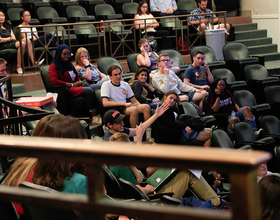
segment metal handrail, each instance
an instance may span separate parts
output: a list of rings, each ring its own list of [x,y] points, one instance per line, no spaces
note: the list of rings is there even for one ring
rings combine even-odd
[[[137,46],[138,42],[136,40],[141,38],[141,30],[135,28],[134,20],[142,20],[144,19],[118,19],[119,20],[112,20],[88,22],[71,23],[38,25],[28,26],[31,30],[32,36],[33,34],[32,28],[35,26],[39,33],[45,34],[46,32],[50,32],[50,30],[40,31],[44,27],[52,27],[54,28],[53,32],[59,45],[58,31],[58,27],[68,27],[64,30],[66,31],[70,49],[73,50],[77,49],[78,47],[93,46],[99,46],[99,51],[98,58],[102,56],[113,56],[117,58],[125,58],[128,54],[124,53],[125,49],[128,49],[129,53],[136,53],[138,49]],[[185,43],[189,46],[189,51],[194,44],[190,45],[190,36],[197,36],[196,40],[201,38],[201,33],[190,34],[190,27],[194,26],[188,22],[188,18],[193,15],[180,15],[178,16],[171,16],[155,17],[155,19],[160,19],[159,23],[161,24],[165,23],[163,19],[174,19],[175,35],[170,35],[169,38],[175,38],[176,46],[176,50],[180,51],[178,47],[178,40],[180,36],[182,40],[182,45]],[[95,29],[97,33],[97,43],[92,43],[84,44],[79,43],[76,45],[71,45],[70,34],[75,30],[72,25],[84,25],[86,24],[93,24]],[[40,60],[45,53],[51,54],[50,49],[54,49],[48,47],[48,43],[41,48],[33,48],[34,60],[35,58],[35,51],[44,49],[40,56]],[[216,14],[219,19],[223,19],[226,24],[226,11],[221,12],[205,13],[207,14]],[[106,33],[110,32],[119,38],[117,40],[113,40],[111,34],[106,37]],[[119,37],[118,34],[120,34],[114,31],[114,27],[121,27],[121,32]],[[104,31],[101,35],[101,29],[100,24],[104,22],[104,27],[102,27]],[[21,49],[22,65],[24,64],[24,59],[23,52]],[[122,25],[110,25],[115,22],[122,22]],[[18,27],[19,36],[21,45],[21,34],[20,27]],[[187,35],[189,42],[184,42],[184,35]],[[64,44],[65,40],[64,32],[62,32],[62,40]],[[113,50],[112,44],[120,44]],[[127,39],[129,34],[132,34],[132,39]],[[105,42],[103,48],[101,48],[101,41]],[[120,56],[117,53],[120,48],[122,49]],[[144,21],[144,25],[146,26],[148,18]],[[179,18],[180,25],[178,28],[177,24]],[[187,33],[184,33],[184,27],[186,31],[187,29]],[[133,44],[129,47],[128,43]],[[46,60],[48,65],[49,61],[50,60]],[[176,33],[180,30],[180,34]],[[148,33],[145,33],[146,38]],[[92,54],[94,52],[88,51]],[[25,68],[22,66],[23,71]],[[218,16],[222,14],[222,17]],[[23,28],[27,26],[22,26]],[[167,21],[170,23],[171,21]]]

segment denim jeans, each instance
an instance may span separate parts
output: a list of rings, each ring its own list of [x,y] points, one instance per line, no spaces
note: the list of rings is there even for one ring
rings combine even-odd
[[[250,119],[246,118],[242,109],[241,107],[239,110],[240,111],[235,112],[235,114],[230,114],[232,115],[228,116],[228,122],[230,122],[230,119],[233,117],[237,117],[239,121],[244,121],[248,123],[253,129],[253,130],[257,130],[257,127],[255,121],[255,117],[252,119]]]

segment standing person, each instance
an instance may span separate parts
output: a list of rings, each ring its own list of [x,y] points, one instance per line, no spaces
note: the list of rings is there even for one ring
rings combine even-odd
[[[177,5],[175,0],[151,0],[150,3],[151,11],[154,12],[160,12],[160,16],[175,15],[189,14],[188,13],[188,11],[178,11]]]
[[[154,72],[159,68],[157,68],[158,58],[158,54],[154,52],[150,52],[150,47],[149,42],[147,39],[143,38],[141,40],[140,38],[138,45],[140,49],[141,53],[138,55],[137,56],[137,65],[141,67],[146,67],[150,73],[150,77],[152,78],[154,76]],[[178,74],[180,70],[180,68],[178,67],[172,67],[170,68],[174,73]]]
[[[71,62],[71,55],[69,47],[65,44],[61,44],[57,49],[54,59],[51,63],[49,69],[49,75],[52,86],[57,87],[68,87],[69,97],[68,97],[68,93],[58,96],[58,109],[62,114],[67,114],[68,110],[67,106],[68,104],[68,98],[72,98],[80,95],[85,97],[87,106],[89,110],[92,114],[92,116],[95,116],[95,108],[94,110],[95,105],[94,101],[95,99],[95,95],[94,91],[90,86],[86,87],[87,86],[82,86],[82,83],[78,75],[76,70]]]
[[[137,101],[131,88],[127,82],[121,81],[122,78],[121,73],[121,68],[117,65],[111,65],[108,69],[108,74],[111,81],[103,82],[101,89],[101,93],[102,103],[105,108],[110,109],[114,108],[118,110],[126,115],[130,116],[129,120],[131,128],[135,128],[139,124],[138,115],[139,113],[143,113],[144,122],[150,118],[151,112],[150,106],[147,104],[141,104]],[[127,98],[129,101],[131,102],[127,102]]]
[[[45,46],[43,45],[48,43],[48,47],[56,47],[57,45],[56,39],[55,39],[51,33],[46,33],[40,37],[39,38],[37,30],[34,26],[32,29],[32,34],[31,32],[31,28],[26,27],[29,26],[30,26],[29,23],[31,19],[31,16],[29,11],[27,10],[22,10],[20,13],[20,17],[22,21],[22,23],[18,26],[20,27],[21,35],[22,38],[25,42],[27,38],[33,41],[35,49],[37,47],[43,47]],[[51,50],[53,55],[55,55],[55,49],[54,49],[52,50]],[[32,49],[32,44],[31,47]],[[33,54],[33,49],[32,52]],[[45,40],[46,38],[46,42]]]
[[[160,103],[159,94],[155,88],[150,84],[150,79],[148,70],[145,68],[139,68],[135,73],[133,77],[130,79],[129,84],[130,85],[137,100],[139,102],[144,104],[144,103],[148,104],[151,108],[156,108],[157,104]]]
[[[108,141],[111,136],[116,133],[124,133],[132,137],[136,136],[136,128],[130,128],[124,127],[124,125],[123,120],[125,116],[115,109],[111,109],[106,112],[103,117],[103,121],[105,125],[110,129],[106,131],[104,135],[103,140]],[[168,109],[168,105],[163,105],[159,107],[158,106],[154,114],[146,121],[140,124],[143,126],[144,131],[148,129],[155,120],[159,117]]]
[[[180,99],[176,91],[172,90],[164,94],[163,101],[163,105],[168,105],[169,109],[162,114],[158,119],[159,124],[162,129],[159,134],[160,136],[161,143],[176,144],[187,144],[188,141],[195,140],[203,142],[205,147],[211,147],[211,140],[210,135],[211,129],[206,127],[203,131],[198,131],[184,123],[177,121],[177,118],[179,115],[184,113],[183,108],[180,103]],[[178,105],[179,111],[175,108],[176,102]]]
[[[94,90],[97,89],[101,88],[102,83],[109,80],[109,77],[99,71],[94,65],[90,63],[90,57],[89,53],[87,49],[83,47],[80,47],[77,51],[75,57],[75,65],[74,65],[76,70],[79,75],[79,78],[86,84],[88,83],[95,84],[90,87],[94,89]]]
[[[213,22],[216,23],[217,23],[219,19],[217,18],[215,14],[211,15],[212,14],[204,15],[206,13],[212,13],[212,11],[211,10],[206,8],[207,6],[207,0],[197,0],[198,6],[198,8],[192,11],[192,12],[189,14],[194,15],[189,17],[189,22],[194,25],[199,25],[198,29],[204,33],[205,30],[207,30],[207,26],[208,24],[213,25],[211,24],[212,20],[212,15],[213,17]],[[227,32],[228,33],[229,33],[230,29],[230,26],[227,22],[225,27],[224,23],[219,24],[214,26],[214,29],[225,28]],[[227,36],[228,34],[225,34],[225,39],[227,39]]]
[[[144,19],[142,20],[135,20],[134,22],[136,30],[137,29],[141,29],[142,31],[143,29],[142,34],[146,32],[147,32],[147,35],[157,37],[161,37],[161,39],[157,39],[158,41],[159,51],[162,49],[168,49],[172,48],[172,44],[170,40],[166,37],[170,35],[170,34],[168,30],[158,30],[154,29],[157,28],[161,25],[158,22],[150,12],[148,8],[148,4],[145,0],[141,0],[139,4],[137,9],[137,13],[134,18],[135,19]]]
[[[22,47],[20,50],[20,42],[16,40],[16,38],[9,24],[8,25],[7,17],[3,10],[0,9],[0,50],[9,49],[17,49],[17,70],[16,68],[17,73],[22,74],[23,72],[22,68],[21,51],[25,52],[26,42],[26,40],[22,39]],[[34,61],[33,52],[31,42],[28,38],[27,42],[27,45],[29,53],[29,56],[31,61],[34,66],[42,65],[41,60],[39,63],[35,62]]]
[[[208,93],[204,90],[200,90],[188,85],[184,84],[181,80],[173,71],[168,68],[170,64],[170,59],[168,55],[169,54],[163,53],[158,58],[158,64],[159,68],[157,72],[156,72],[152,82],[153,86],[162,94],[163,94],[171,90],[173,90],[177,92],[177,93],[180,97],[181,101],[201,101]]]
[[[228,122],[229,124],[228,129],[231,133],[232,131],[232,124],[238,121],[244,121],[251,125],[251,127],[255,130],[253,131],[257,131],[257,127],[255,121],[255,117],[251,112],[249,107],[245,106],[241,108],[238,106],[229,90],[226,89],[226,81],[223,79],[219,78],[214,81],[214,82],[211,87],[211,91],[209,92],[209,96],[208,101],[211,108],[215,113],[223,113],[229,115],[228,118]]]

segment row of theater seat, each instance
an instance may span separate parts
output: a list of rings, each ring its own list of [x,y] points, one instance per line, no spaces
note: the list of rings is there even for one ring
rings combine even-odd
[[[80,5],[85,8],[88,14],[92,15],[96,15],[95,6],[98,4],[102,4],[106,3],[112,6],[117,14],[123,14],[125,17],[125,11],[127,11],[131,14],[135,15],[137,10],[138,2],[140,1],[120,0],[89,0],[71,1],[59,0],[61,1],[53,0],[49,1],[51,2],[46,2],[37,0],[31,1],[33,0],[22,0],[22,3],[15,3],[8,0],[3,3],[0,3],[0,8],[6,11],[10,8],[22,7],[25,9],[30,10],[32,16],[35,17],[37,16],[36,11],[38,7],[43,7],[50,6],[54,8],[59,14],[59,16],[64,17],[66,16],[66,8],[69,6],[75,6]],[[196,0],[180,0],[177,2],[178,10],[184,10],[191,11],[197,8]],[[154,14],[157,15],[157,13]],[[148,3],[149,5],[149,0]]]

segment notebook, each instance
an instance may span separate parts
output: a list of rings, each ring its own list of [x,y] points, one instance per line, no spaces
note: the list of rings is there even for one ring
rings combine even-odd
[[[155,189],[154,191],[156,192],[161,189],[162,185],[163,186],[171,180],[179,171],[178,169],[172,168],[159,168],[156,172],[151,175],[146,181],[149,185],[151,185],[155,187]]]

